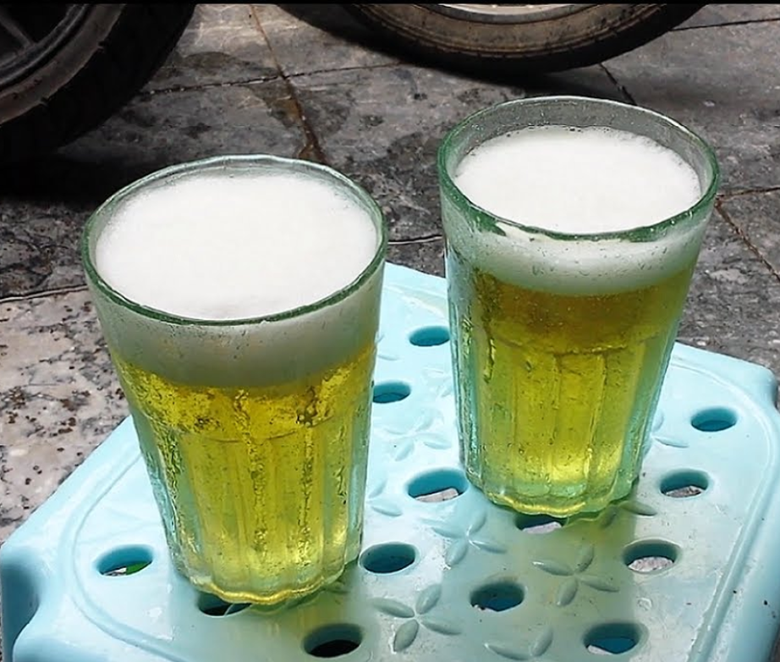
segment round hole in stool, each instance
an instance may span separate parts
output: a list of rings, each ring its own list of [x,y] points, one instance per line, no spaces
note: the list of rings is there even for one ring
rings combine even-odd
[[[715,407],[702,410],[694,415],[691,420],[691,425],[696,429],[703,432],[719,432],[733,427],[737,422],[738,418],[736,412],[728,408],[722,407]]]
[[[482,610],[487,610],[496,612],[500,612],[508,610],[518,606],[523,602],[525,596],[525,592],[522,586],[511,580],[502,580],[489,583],[480,587],[472,592],[470,599],[472,606]]]
[[[706,491],[710,485],[709,477],[703,472],[695,470],[679,470],[666,475],[662,480],[660,484],[660,489],[663,494],[672,498],[689,498],[697,496]]]
[[[209,616],[216,617],[220,617],[227,616],[241,612],[251,606],[249,603],[230,603],[223,600],[217,596],[207,593],[200,593],[198,597],[197,604],[198,610]]]
[[[361,556],[360,563],[367,571],[377,574],[390,574],[401,571],[413,564],[416,559],[417,551],[413,546],[405,543],[396,542],[375,545],[366,550]]]
[[[148,547],[140,545],[127,545],[111,550],[103,555],[97,562],[97,570],[101,575],[113,577],[132,575],[143,570],[153,562],[153,555],[152,550]]]
[[[681,549],[676,545],[667,541],[658,539],[649,539],[634,542],[625,548],[623,554],[623,560],[627,567],[636,572],[644,574],[655,573],[670,567],[677,561]]]
[[[599,625],[591,629],[585,636],[584,645],[590,653],[605,655],[619,655],[634,649],[639,644],[643,637],[642,629],[638,625],[627,622],[613,622]]]
[[[381,382],[375,385],[373,391],[373,402],[377,404],[388,404],[398,402],[405,399],[410,395],[411,389],[409,385],[403,382],[397,381]]]
[[[557,519],[551,516],[542,514],[530,515],[521,513],[516,516],[515,521],[517,528],[528,534],[542,534],[549,533],[562,527],[566,520]]]
[[[448,328],[443,326],[425,326],[417,329],[410,334],[409,338],[410,344],[420,347],[430,347],[443,345],[449,341],[450,337]]]
[[[345,655],[357,649],[362,641],[362,633],[359,627],[351,624],[334,624],[321,627],[313,631],[304,639],[303,648],[310,656],[321,658],[333,658]]]
[[[439,502],[455,499],[465,492],[468,486],[465,476],[459,471],[451,469],[437,469],[417,476],[408,484],[408,494],[416,500],[426,502]]]

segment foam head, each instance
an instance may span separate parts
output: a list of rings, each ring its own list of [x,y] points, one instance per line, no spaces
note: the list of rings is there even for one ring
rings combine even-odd
[[[627,237],[599,238],[603,233],[627,233],[638,228],[653,226],[693,207],[701,196],[701,186],[696,171],[675,152],[643,136],[604,127],[576,128],[561,126],[543,126],[514,131],[484,142],[464,157],[453,174],[453,182],[472,203],[509,223],[499,225],[505,236],[488,233],[466,236],[456,228],[448,231],[448,239],[484,269],[505,280],[536,289],[572,293],[600,293],[613,290],[631,289],[656,281],[688,264],[697,255],[701,228],[659,234],[658,241],[633,242]],[[566,235],[592,235],[594,239],[566,240]],[[461,213],[445,205],[445,219]],[[541,228],[549,233],[527,232],[527,228]],[[549,232],[564,235],[556,240]]]
[[[352,283],[373,259],[377,245],[377,233],[365,210],[341,191],[319,179],[296,172],[239,172],[229,174],[196,172],[142,192],[122,202],[98,238],[95,250],[96,266],[106,283],[132,301],[173,315],[202,320],[225,320],[258,317],[280,313],[320,301]]]
[[[293,378],[288,364],[296,363],[295,375],[336,361],[372,332],[361,323],[361,310],[370,328],[375,282],[356,287],[384,248],[380,212],[365,194],[347,180],[323,167],[270,157],[258,164],[241,161],[162,174],[127,194],[121,194],[98,214],[89,248],[95,270],[106,286],[134,304],[127,307],[104,301],[100,287],[93,287],[104,332],[115,351],[147,368],[187,382],[264,383]],[[298,309],[315,306],[306,313]]]

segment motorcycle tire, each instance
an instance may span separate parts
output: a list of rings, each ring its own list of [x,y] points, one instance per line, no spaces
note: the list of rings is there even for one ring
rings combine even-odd
[[[435,64],[487,74],[523,73],[542,74],[595,64],[639,47],[661,35],[690,17],[705,5],[681,4],[555,4],[551,5],[469,4],[357,4],[344,6],[359,20],[384,37],[390,47],[396,47]]]
[[[173,49],[192,16],[195,4],[60,4],[0,4],[0,163],[30,160],[66,144],[99,125],[126,103],[146,84]]]

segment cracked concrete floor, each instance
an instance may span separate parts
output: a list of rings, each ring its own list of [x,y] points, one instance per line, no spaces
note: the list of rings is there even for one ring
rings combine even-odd
[[[173,55],[143,91],[101,127],[33,166],[5,172],[0,190],[0,456],[0,543],[24,520],[128,413],[101,339],[79,262],[77,246],[80,229],[91,210],[119,187],[161,166],[216,154],[261,152],[321,160],[353,177],[374,195],[387,213],[391,239],[389,260],[442,276],[442,245],[434,162],[435,149],[447,129],[469,113],[490,104],[524,94],[573,93],[618,99],[650,107],[683,121],[712,141],[723,168],[723,187],[696,272],[680,334],[682,342],[756,362],[780,374],[780,86],[780,7],[773,5],[709,5],[686,24],[642,48],[604,63],[528,83],[500,84],[419,65],[377,48],[371,35],[335,5],[201,5]]]

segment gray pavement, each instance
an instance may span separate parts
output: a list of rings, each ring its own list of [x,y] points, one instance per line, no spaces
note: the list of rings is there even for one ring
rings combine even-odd
[[[678,29],[637,50],[604,63],[526,83],[500,84],[423,66],[377,48],[371,35],[334,5],[201,5],[176,51],[147,87],[104,125],[36,165],[4,173],[0,197],[0,543],[5,539],[128,413],[105,349],[81,270],[77,248],[80,231],[90,211],[116,189],[146,173],[177,162],[224,153],[267,153],[321,160],[351,176],[373,194],[387,213],[391,239],[389,260],[442,276],[443,253],[434,162],[435,150],[447,129],[466,115],[489,104],[526,94],[571,93],[613,98],[643,105],[683,121],[713,143],[723,168],[723,187],[694,279],[680,334],[680,341],[759,363],[780,374],[780,21],[780,5],[710,5]]]

